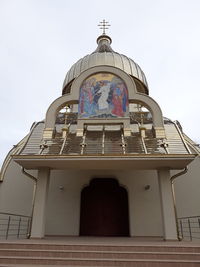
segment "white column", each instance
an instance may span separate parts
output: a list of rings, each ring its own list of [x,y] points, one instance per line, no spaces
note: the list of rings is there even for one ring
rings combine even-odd
[[[38,170],[38,178],[36,190],[35,201],[33,213],[32,223],[31,234],[31,238],[43,238],[45,234],[45,223],[46,205],[48,192],[49,182],[49,178],[50,170],[47,168],[43,168]]]
[[[158,170],[158,177],[160,193],[161,206],[162,214],[163,226],[164,240],[177,240],[176,222],[175,215],[173,199],[171,184],[170,177],[170,172],[167,168],[167,170]]]

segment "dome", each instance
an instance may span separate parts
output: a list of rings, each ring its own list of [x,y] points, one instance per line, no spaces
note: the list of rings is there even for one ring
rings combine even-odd
[[[84,71],[92,67],[103,65],[111,66],[118,68],[122,70],[134,78],[136,82],[136,86],[140,88],[143,87],[143,90],[148,95],[148,86],[146,78],[144,73],[138,64],[136,64],[133,60],[122,54],[120,54],[114,51],[113,50],[110,45],[112,41],[110,37],[106,35],[102,35],[97,38],[98,48],[92,53],[82,58],[75,63],[70,69],[67,73],[63,85],[63,94],[70,92],[71,82],[77,77]]]

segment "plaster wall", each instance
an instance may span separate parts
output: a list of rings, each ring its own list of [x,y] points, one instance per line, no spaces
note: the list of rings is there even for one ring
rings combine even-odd
[[[105,171],[101,170],[91,171],[63,171],[65,170],[56,171],[52,170],[50,177],[50,183],[47,206],[46,235],[59,235],[78,236],[79,234],[81,191],[84,187],[88,185],[91,179],[95,177],[99,177],[116,178],[121,186],[125,187],[128,193],[129,205],[130,232],[131,236],[162,236],[162,225],[160,201],[157,175],[156,171]],[[150,185],[150,190],[145,190],[145,185]]]
[[[175,187],[176,204],[178,217],[199,216],[200,216],[200,195],[199,191],[200,185],[200,156],[198,156],[188,167],[188,172],[185,174],[177,178],[174,183]]]
[[[33,181],[22,173],[21,171],[21,167],[16,163],[12,160],[11,160],[5,173],[4,180],[3,178],[3,182],[0,183],[0,212],[14,213],[17,214],[30,216],[31,215],[31,211],[33,192]],[[29,172],[35,175],[38,173],[35,171],[31,171]]]

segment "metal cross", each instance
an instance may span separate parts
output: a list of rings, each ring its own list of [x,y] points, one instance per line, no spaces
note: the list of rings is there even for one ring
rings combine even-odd
[[[101,23],[97,26],[101,27],[99,28],[103,30],[103,34],[102,32],[103,35],[106,34],[105,29],[106,31],[109,27],[110,26],[112,25],[108,24],[110,22],[106,21],[105,20],[104,18],[102,22],[99,22]]]

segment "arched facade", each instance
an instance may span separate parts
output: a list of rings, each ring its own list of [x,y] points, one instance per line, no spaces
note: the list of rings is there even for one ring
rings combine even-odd
[[[153,124],[155,131],[156,136],[161,138],[165,138],[163,119],[162,112],[158,104],[152,98],[147,95],[143,94],[137,92],[135,84],[132,78],[123,71],[114,67],[102,66],[98,66],[92,68],[85,71],[78,77],[74,81],[71,86],[71,93],[60,97],[53,102],[49,107],[46,114],[44,134],[44,138],[52,136],[54,130],[55,124],[56,116],[59,110],[64,106],[68,104],[79,104],[79,99],[80,89],[82,84],[84,80],[92,75],[100,73],[110,73],[118,77],[123,80],[127,87],[128,93],[128,103],[136,103],[141,104],[145,106],[149,109],[152,114]],[[83,130],[83,122],[79,124]],[[78,131],[82,131],[79,127]],[[125,127],[127,129],[127,123]]]
[[[148,95],[148,85],[144,74],[138,65],[128,58],[113,51],[110,46],[111,38],[103,35],[98,38],[98,47],[92,54],[85,57],[74,64],[67,74],[65,79],[61,96],[50,104],[44,121],[34,124],[29,135],[12,151],[12,159],[9,155],[5,162],[1,181],[5,175],[7,181],[2,183],[5,192],[9,192],[7,184],[17,181],[13,177],[13,173],[17,173],[17,178],[22,180],[32,178],[36,184],[33,196],[33,207],[30,197],[24,203],[23,210],[27,210],[29,206],[32,214],[31,238],[42,238],[49,235],[58,236],[77,236],[81,235],[112,236],[130,236],[161,237],[165,240],[177,240],[176,221],[170,171],[176,171],[184,169],[195,157],[188,146],[181,132],[176,124],[163,117],[161,109],[156,101]],[[16,193],[12,191],[13,199],[17,199]],[[4,192],[2,199],[7,199]],[[19,174],[22,168],[23,173]],[[95,219],[91,218],[95,214]]]

